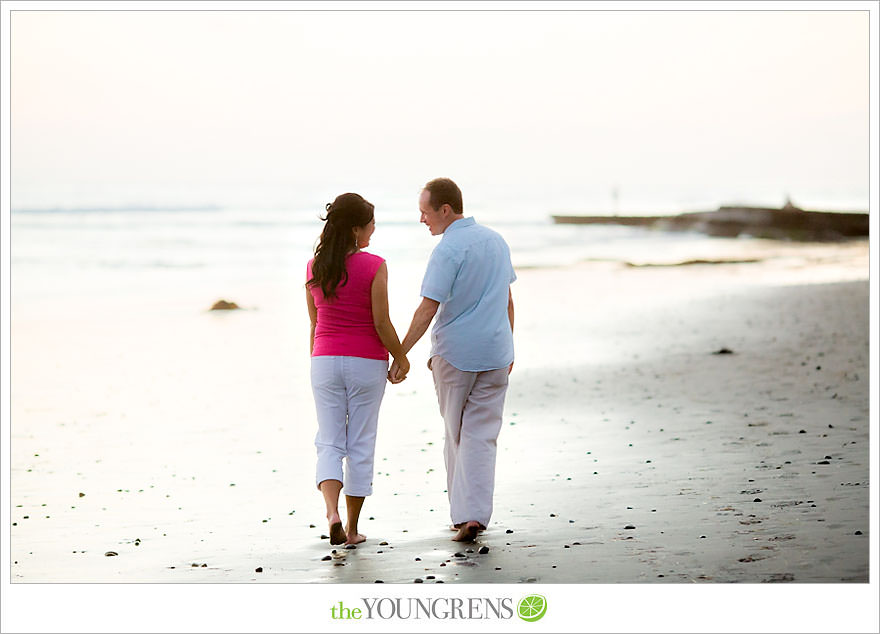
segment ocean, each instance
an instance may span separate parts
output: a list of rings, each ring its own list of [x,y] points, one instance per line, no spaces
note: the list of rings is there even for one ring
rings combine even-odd
[[[220,296],[228,289],[240,290],[251,285],[299,285],[322,226],[322,209],[258,209],[239,207],[202,209],[58,210],[12,211],[11,218],[11,285],[14,309],[32,301],[90,300],[139,297],[142,301],[194,290]],[[549,213],[521,213],[510,215],[478,209],[471,213],[476,219],[501,233],[510,245],[515,268],[568,266],[585,260],[638,263],[671,263],[693,259],[744,258],[760,247],[762,258],[768,250],[764,240],[711,238],[697,233],[670,233],[626,226],[554,224]],[[438,238],[431,235],[413,209],[376,210],[376,230],[368,250],[387,259],[392,289],[396,279],[416,283]]]

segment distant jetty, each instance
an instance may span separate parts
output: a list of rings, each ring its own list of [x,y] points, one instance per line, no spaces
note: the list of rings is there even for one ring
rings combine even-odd
[[[669,231],[694,231],[717,237],[736,237],[742,235],[767,239],[798,241],[815,241],[828,242],[867,237],[869,233],[869,214],[865,212],[808,211],[794,206],[789,200],[783,208],[773,208],[742,206],[721,206],[716,211],[692,212],[669,216],[596,216],[552,215],[554,222],[561,224],[608,224],[643,227]]]

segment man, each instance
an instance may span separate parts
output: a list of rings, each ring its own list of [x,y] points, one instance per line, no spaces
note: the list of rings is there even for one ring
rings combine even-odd
[[[431,254],[421,289],[422,299],[402,344],[407,353],[423,335],[436,315],[428,367],[432,371],[441,415],[445,423],[445,456],[448,495],[453,526],[458,529],[454,541],[474,541],[478,531],[486,529],[492,512],[497,439],[502,423],[504,400],[514,359],[513,340],[514,307],[510,285],[516,278],[511,262],[508,246],[500,235],[464,216],[461,191],[451,179],[439,178],[426,184],[419,198],[421,220],[433,234],[443,236]],[[393,363],[388,374],[393,382],[397,382],[397,366]]]

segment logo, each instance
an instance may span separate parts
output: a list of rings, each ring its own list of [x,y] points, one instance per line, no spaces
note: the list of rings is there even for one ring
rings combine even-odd
[[[330,618],[334,620],[441,620],[505,620],[512,619],[515,613],[522,621],[535,622],[543,618],[547,610],[547,599],[541,595],[527,595],[521,599],[514,610],[514,600],[509,597],[471,597],[467,598],[447,597],[361,597],[361,604],[345,605],[342,600],[335,603],[330,608]]]
[[[547,610],[547,603],[546,598],[540,595],[529,595],[520,600],[517,607],[517,613],[520,619],[527,622],[534,622],[540,620],[545,614]]]

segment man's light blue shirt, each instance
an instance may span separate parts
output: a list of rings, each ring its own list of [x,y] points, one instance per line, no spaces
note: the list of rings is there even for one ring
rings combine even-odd
[[[431,356],[439,355],[459,370],[478,372],[508,367],[514,360],[513,338],[508,313],[509,286],[517,278],[511,262],[509,247],[497,232],[476,223],[473,217],[456,220],[446,228],[440,241],[431,254],[421,288],[421,296],[441,303],[431,335],[432,345]]]

